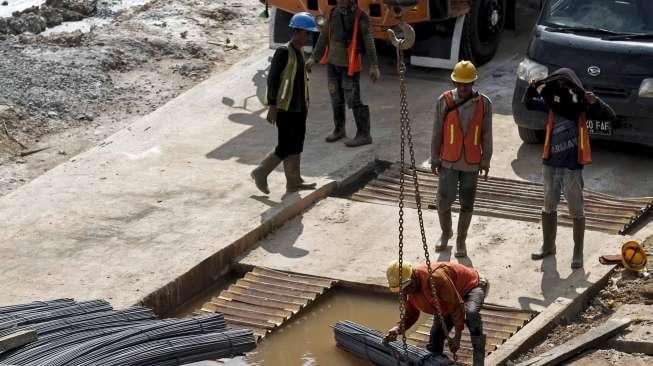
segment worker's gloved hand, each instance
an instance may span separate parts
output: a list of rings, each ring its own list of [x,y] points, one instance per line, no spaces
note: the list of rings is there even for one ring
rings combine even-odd
[[[395,327],[391,328],[386,335],[383,340],[383,344],[386,345],[387,345],[391,342],[396,340],[399,334],[398,328],[396,325]]]
[[[460,347],[460,342],[461,338],[460,335],[457,335],[452,338],[450,338],[448,343],[450,352],[453,354],[456,354]]]
[[[439,161],[437,162],[431,162],[431,170],[433,174],[438,175],[440,174],[441,167],[441,163]]]
[[[268,111],[266,118],[267,121],[273,125],[275,125],[277,120],[277,107],[274,105],[270,105]]]
[[[586,92],[584,96],[588,104],[593,104],[597,102],[598,100],[595,94],[591,92]]]
[[[489,172],[489,166],[481,166],[479,170],[479,175],[483,177],[484,180],[487,181]]]
[[[373,82],[376,82],[380,77],[380,70],[378,65],[371,65],[369,70],[369,74],[370,78]]]
[[[309,57],[305,64],[305,66],[306,72],[310,73],[312,71],[312,67],[315,63],[315,60],[312,58],[314,57]]]

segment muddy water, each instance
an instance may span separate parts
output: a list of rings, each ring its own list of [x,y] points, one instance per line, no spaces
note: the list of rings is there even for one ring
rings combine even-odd
[[[258,347],[256,351],[246,356],[226,361],[225,366],[280,366],[349,365],[360,366],[369,364],[336,347],[333,332],[332,325],[339,320],[351,320],[382,331],[390,328],[398,318],[398,306],[397,299],[393,297],[367,293],[359,291],[340,289],[332,289],[307,310],[277,330],[265,339]]]

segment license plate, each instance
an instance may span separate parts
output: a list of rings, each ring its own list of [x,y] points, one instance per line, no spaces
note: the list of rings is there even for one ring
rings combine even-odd
[[[612,125],[610,121],[602,121],[588,120],[587,125],[589,134],[600,135],[612,135]]]

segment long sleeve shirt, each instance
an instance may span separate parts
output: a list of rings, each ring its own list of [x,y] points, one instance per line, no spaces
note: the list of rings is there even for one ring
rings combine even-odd
[[[484,112],[482,126],[482,156],[480,164],[469,164],[466,162],[463,149],[461,157],[457,162],[440,161],[440,150],[443,138],[443,127],[445,116],[448,111],[448,109],[444,95],[441,95],[436,105],[432,138],[431,151],[431,164],[440,164],[446,168],[469,172],[478,171],[480,167],[489,168],[493,151],[492,132],[492,104],[489,98],[479,93],[457,107],[463,132],[466,133],[469,125],[473,117],[476,108],[477,98],[483,98]],[[458,104],[461,100],[455,88],[452,92],[455,104]]]
[[[317,61],[321,59],[328,45],[328,62],[336,66],[347,67],[348,65],[347,49],[351,40],[353,35],[356,6],[350,7],[335,7],[333,10],[329,19],[329,26],[331,30],[330,40],[328,27],[323,31],[320,34],[313,53],[312,58]],[[364,47],[370,65],[378,65],[378,59],[368,15],[362,11],[359,21],[359,38],[358,43],[359,47]]]
[[[288,112],[302,112],[307,110],[304,82],[304,64],[302,51],[297,50],[292,46],[288,48],[284,46],[277,49],[274,54],[271,63],[270,70],[268,74],[267,85],[268,89],[267,98],[268,105],[276,105],[277,101],[277,96],[281,82],[281,75],[287,64],[289,48],[294,52],[297,60],[297,68],[293,85],[293,93]]]
[[[463,297],[472,289],[479,285],[479,275],[475,270],[457,263],[447,262],[449,263],[432,263],[431,268],[434,269],[432,276],[434,285],[437,291],[437,300],[433,298],[428,278],[429,273],[425,264],[417,265],[414,269],[419,282],[419,288],[417,292],[409,295],[406,299],[406,306],[404,318],[404,330],[413,326],[419,318],[420,311],[430,314],[436,314],[435,300],[439,302],[443,317],[451,316],[456,332],[462,332],[464,327],[465,311]]]

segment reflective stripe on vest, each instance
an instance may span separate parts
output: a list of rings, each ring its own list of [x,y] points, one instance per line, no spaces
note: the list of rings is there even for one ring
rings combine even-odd
[[[285,46],[288,50],[288,60],[286,65],[280,76],[280,86],[277,95],[277,107],[279,110],[286,111],[289,109],[292,99],[293,94],[294,82],[296,75],[298,63],[297,57],[293,48],[293,47],[289,41]],[[307,107],[309,103],[309,98],[308,77],[305,67],[304,70],[304,94]],[[304,62],[302,53],[300,51],[300,58],[299,62]]]
[[[358,53],[357,49],[359,22],[362,12],[361,10],[357,8],[355,14],[354,27],[352,36],[352,40],[351,40],[347,50],[348,70],[348,75],[352,76],[356,73],[362,71],[362,57],[360,53]],[[329,47],[331,39],[331,34],[332,28],[331,21],[331,17],[333,13],[333,8],[329,16],[328,23],[329,21],[329,26],[327,38],[327,44],[323,55],[319,62],[322,64],[328,64]]]
[[[587,126],[587,122],[585,113],[581,113],[578,120],[578,163],[583,165],[590,164],[592,162],[590,141]],[[555,115],[553,111],[549,109],[546,126],[544,149],[543,150],[542,159],[549,159],[550,156],[552,132],[555,124]]]
[[[461,159],[464,147],[465,161],[469,164],[477,164],[481,162],[482,158],[482,128],[484,113],[483,97],[478,95],[477,99],[474,114],[469,124],[466,135],[463,132],[458,110],[455,104],[452,91],[448,91],[443,94],[448,110],[444,118],[443,125],[443,143],[440,149],[440,158],[444,161],[455,162]]]

